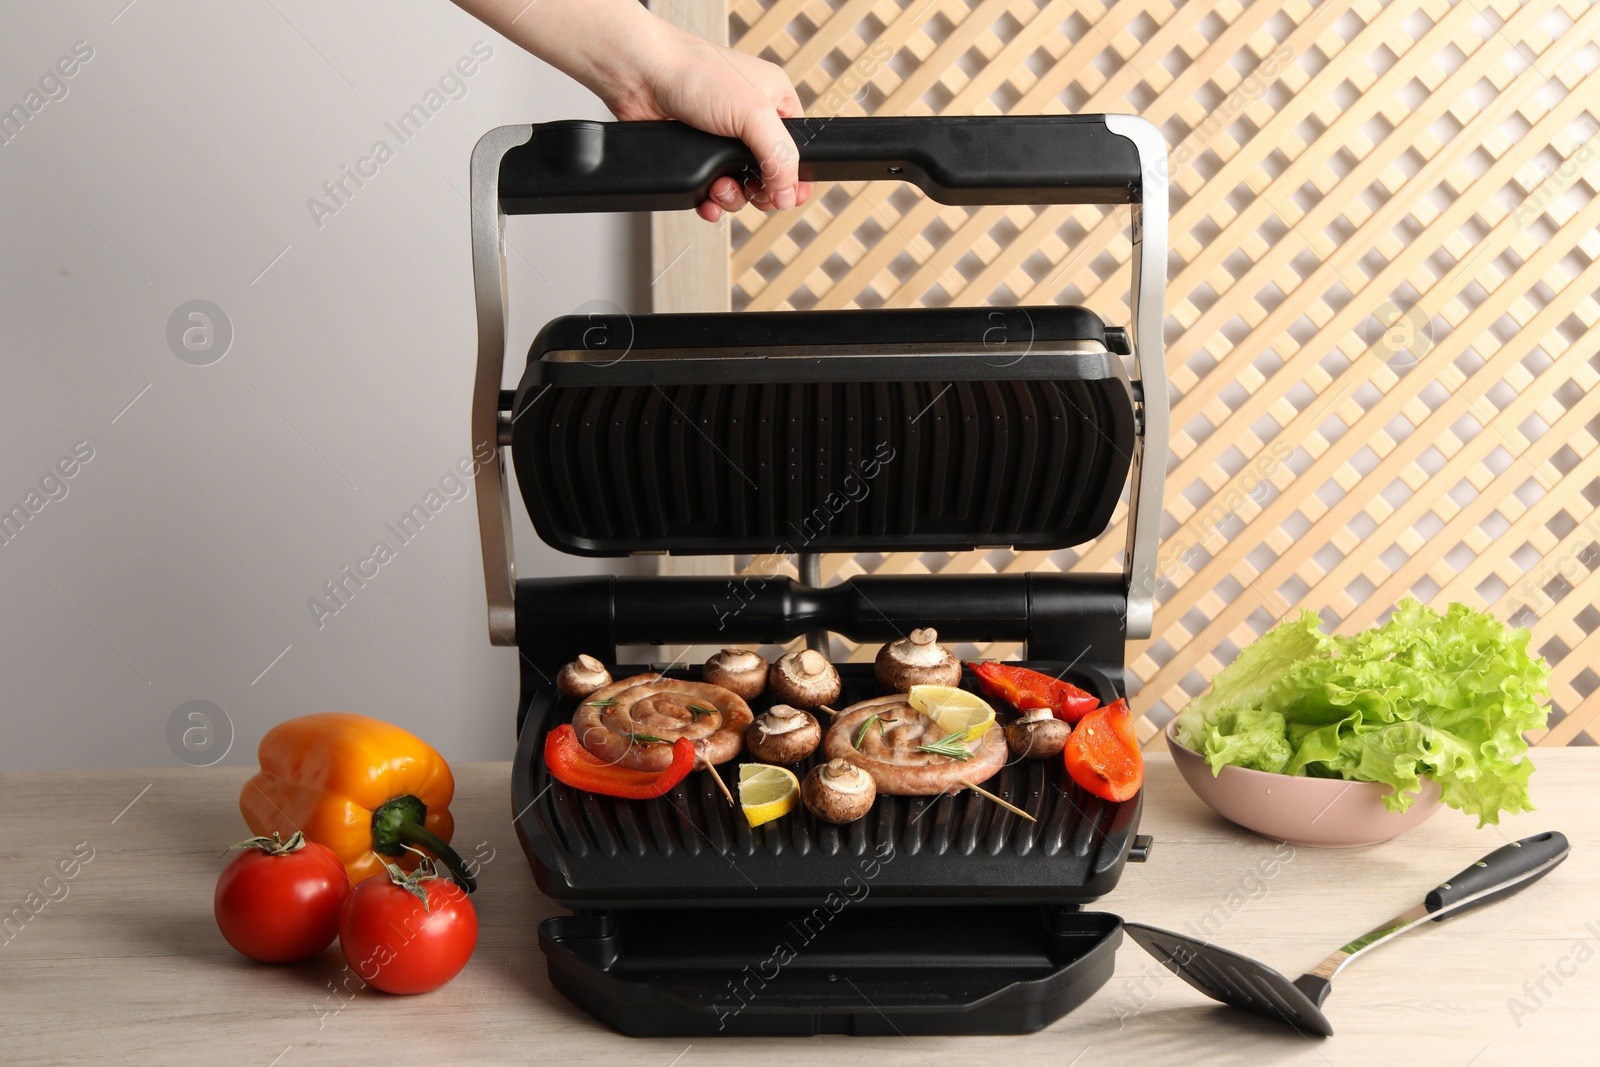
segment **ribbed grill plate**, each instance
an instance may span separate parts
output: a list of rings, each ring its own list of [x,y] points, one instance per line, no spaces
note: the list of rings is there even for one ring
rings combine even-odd
[[[774,546],[801,543],[817,551],[895,544],[907,550],[957,550],[981,543],[1053,548],[1081,543],[1103,532],[1127,472],[1132,445],[1101,430],[1116,423],[1111,406],[1125,383],[1109,381],[900,382],[643,386],[554,388],[519,420],[514,450],[525,501],[544,541],[587,554],[647,550],[773,551]]]
[[[553,706],[547,691],[532,696],[514,769],[513,790],[517,827],[543,892],[575,907],[646,900],[693,904],[824,901],[830,894],[904,903],[908,898],[1068,902],[1088,902],[1109,891],[1118,877],[1137,823],[1143,795],[1121,805],[1103,801],[1071,783],[1060,759],[1013,762],[983,786],[1035,815],[1033,824],[970,792],[936,798],[880,796],[868,817],[843,827],[822,823],[803,808],[754,830],[722,797],[704,771],[696,772],[665,797],[651,801],[627,801],[584,793],[550,779],[541,752],[547,729],[571,719],[571,702]],[[868,664],[845,664],[842,705],[879,694]],[[1108,679],[1069,673],[1064,676],[1107,700],[1116,698]],[[735,764],[723,766],[725,780],[735,785]],[[1033,664],[1055,675],[1065,664]],[[802,778],[812,763],[791,768]],[[752,707],[759,714],[768,703],[759,698]],[[696,677],[698,672],[674,672],[673,676]]]
[[[1128,474],[1135,439],[1133,388],[1099,318],[1080,307],[859,310],[820,312],[561,317],[545,326],[531,349],[511,414],[512,453],[522,494],[536,530],[547,543],[574,554],[775,552],[802,542],[810,551],[903,550],[959,551],[986,544],[1050,550],[1081,544],[1104,532]]]

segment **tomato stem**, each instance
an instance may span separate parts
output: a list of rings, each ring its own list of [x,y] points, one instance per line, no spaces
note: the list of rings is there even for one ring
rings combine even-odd
[[[461,858],[451,846],[425,826],[427,807],[418,797],[405,795],[387,801],[374,811],[372,822],[373,850],[383,855],[403,856],[406,845],[417,845],[433,854],[449,871],[453,879],[469,893],[476,890],[476,880],[466,868]]]
[[[274,856],[284,856],[292,854],[305,846],[306,842],[302,831],[296,830],[286,842],[282,840],[278,831],[273,831],[271,837],[257,836],[230,846],[225,853],[240,850],[255,848]]]

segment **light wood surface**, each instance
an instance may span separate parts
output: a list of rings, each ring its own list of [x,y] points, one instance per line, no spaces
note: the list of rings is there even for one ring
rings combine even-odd
[[[1159,125],[1170,146],[1171,204],[1167,342],[1173,426],[1154,638],[1129,644],[1131,702],[1147,739],[1252,638],[1296,605],[1318,608],[1345,633],[1366,627],[1405,594],[1437,606],[1460,600],[1532,629],[1534,647],[1551,661],[1553,718],[1541,746],[1600,738],[1600,688],[1591,669],[1600,643],[1591,608],[1600,592],[1590,487],[1600,470],[1600,373],[1591,362],[1600,272],[1593,248],[1600,217],[1600,70],[1582,58],[1600,42],[1600,6],[1576,0],[1482,3],[1168,3],[1149,0],[932,0],[903,4],[729,0],[734,46],[784,65],[809,116],[1134,113]],[[803,209],[772,215],[746,210],[733,219],[733,306],[743,309],[1074,303],[1127,323],[1127,211],[1093,207],[946,207],[895,183],[822,184]],[[1126,534],[1122,508],[1103,536],[1073,551],[829,556],[824,575],[1117,570]],[[997,645],[982,654],[1006,659],[1015,646]]]
[[[1361,850],[1285,849],[1225,824],[1187,791],[1164,751],[1150,756],[1144,829],[1156,837],[1150,863],[1131,866],[1102,909],[1175,930],[1211,923],[1214,940],[1294,976],[1346,940],[1415,902],[1425,890],[1510,838],[1560,828],[1574,843],[1571,860],[1516,898],[1402,938],[1351,965],[1325,1006],[1338,1034],[1323,1043],[1208,1002],[1124,941],[1113,980],[1090,1001],[1042,1034],[1001,1038],[628,1039],[604,1029],[551,988],[536,940],[537,923],[558,910],[536,890],[510,824],[508,763],[459,766],[456,845],[469,857],[481,847],[480,944],[468,968],[445,989],[410,999],[361,990],[336,1012],[329,987],[345,966],[336,947],[314,961],[286,968],[252,964],[226,946],[211,919],[211,895],[225,846],[246,835],[235,805],[246,768],[16,774],[0,778],[0,907],[17,908],[85,841],[94,856],[42,911],[0,946],[0,1062],[9,1064],[247,1065],[301,1067],[312,1064],[614,1064],[636,1067],[858,1064],[957,1067],[991,1063],[1128,1067],[1148,1063],[1514,1065],[1592,1062],[1600,975],[1600,822],[1593,799],[1600,754],[1591,749],[1538,750],[1533,792],[1541,810],[1480,831],[1469,818],[1447,809],[1399,841]],[[1546,991],[1536,1006],[1523,985],[1543,978]],[[1262,864],[1277,855],[1276,874],[1262,878]],[[1512,997],[1533,1010],[1514,1018]]]

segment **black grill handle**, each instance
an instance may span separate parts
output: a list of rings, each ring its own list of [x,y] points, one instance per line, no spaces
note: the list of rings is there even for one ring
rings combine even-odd
[[[914,183],[936,201],[953,205],[1139,202],[1141,187],[1141,160],[1133,142],[1110,131],[1103,116],[1018,117],[805,118],[785,120],[799,150],[800,178],[821,181],[899,180]],[[500,161],[499,196],[506,214],[664,210],[690,209],[706,198],[713,182],[726,175],[747,183],[761,174],[751,151],[738,139],[716,136],[676,122],[605,123],[577,120],[538,124],[525,144],[509,149]]]

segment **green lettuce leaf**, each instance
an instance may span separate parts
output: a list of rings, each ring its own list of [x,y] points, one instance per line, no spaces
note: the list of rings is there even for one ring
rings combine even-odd
[[[1282,771],[1289,759],[1282,716],[1264,718],[1254,715],[1241,722],[1240,715],[1261,710],[1272,686],[1291,665],[1324,652],[1329,640],[1319,631],[1320,618],[1315,611],[1302,611],[1297,620],[1285,621],[1242,650],[1235,661],[1214,676],[1210,690],[1192,700],[1178,715],[1177,737],[1186,747],[1209,755],[1208,748],[1222,736],[1249,733],[1273,734],[1283,744],[1273,747],[1271,736],[1240,742],[1243,751],[1264,751],[1260,746],[1270,748],[1272,761],[1282,755],[1281,765],[1271,768],[1236,759],[1223,760],[1260,770]]]
[[[1477,816],[1481,824],[1498,822],[1500,813],[1532,810],[1527,783],[1533,768],[1523,733],[1545,726],[1548,711],[1537,700],[1547,694],[1548,665],[1528,652],[1529,631],[1509,629],[1486,613],[1453,603],[1442,615],[1410,598],[1401,602],[1383,625],[1349,637],[1322,635],[1318,613],[1306,610],[1260,637],[1214,678],[1212,688],[1178,713],[1178,741],[1205,756],[1215,774],[1228,764],[1270,772],[1380,782],[1394,789],[1384,802],[1394,812],[1409,808],[1424,776],[1438,783],[1447,804]]]

